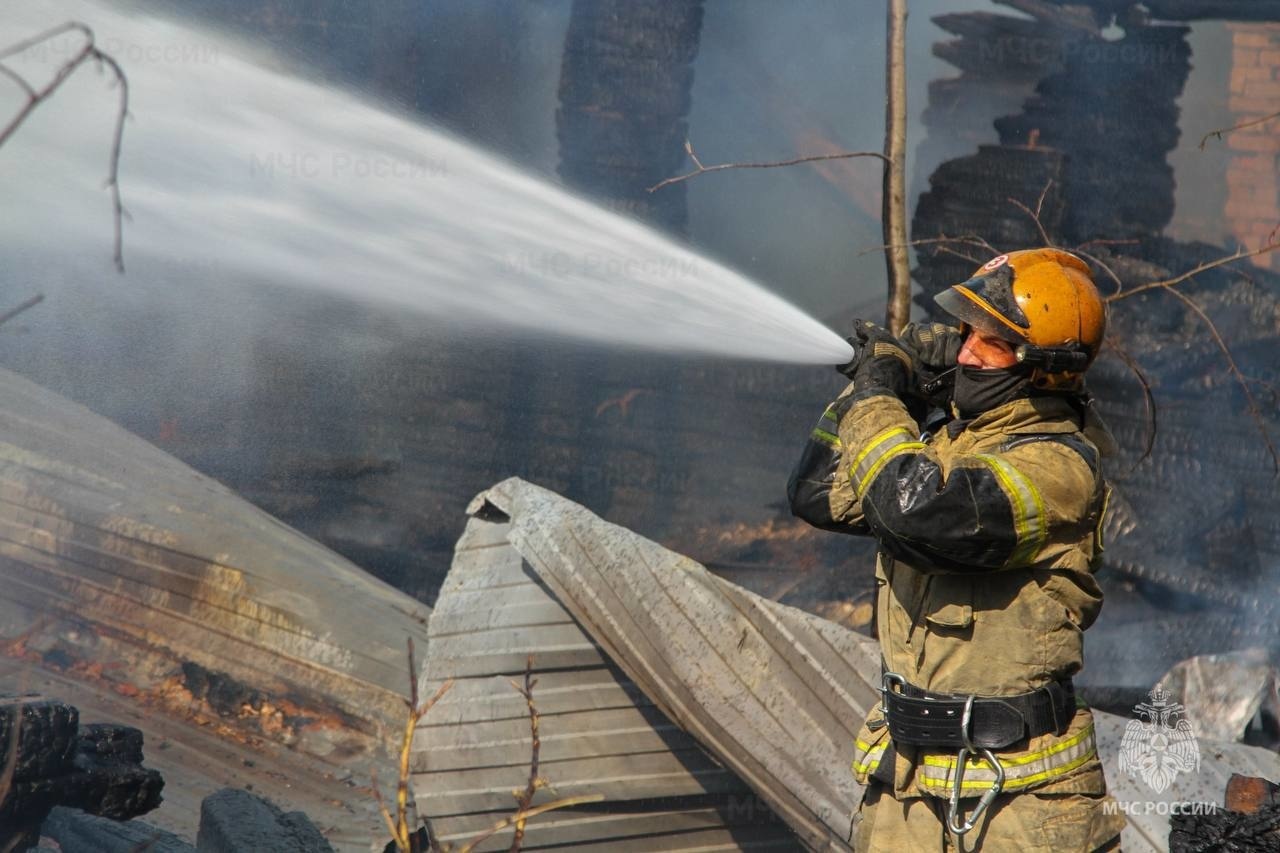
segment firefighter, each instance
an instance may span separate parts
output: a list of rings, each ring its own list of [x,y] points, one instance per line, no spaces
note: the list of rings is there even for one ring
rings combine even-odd
[[[1044,248],[1002,254],[935,300],[960,326],[910,325],[899,339],[868,322],[855,322],[857,358],[841,368],[853,381],[823,414],[788,485],[793,513],[823,529],[872,536],[878,539],[876,628],[882,652],[883,700],[870,714],[857,737],[853,773],[866,790],[856,821],[856,851],[1088,851],[1117,849],[1124,819],[1106,793],[1091,713],[1076,694],[1071,677],[1082,668],[1083,632],[1096,620],[1103,596],[1094,576],[1101,550],[1101,525],[1108,493],[1099,460],[1112,441],[1084,390],[1083,376],[1104,340],[1105,311],[1086,264],[1066,251]],[[916,420],[931,403],[935,416],[925,427]]]

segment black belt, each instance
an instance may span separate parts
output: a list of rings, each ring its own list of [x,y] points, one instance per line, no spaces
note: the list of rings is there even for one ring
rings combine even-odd
[[[1028,737],[1035,737],[1052,732],[1061,735],[1065,732],[1076,712],[1075,692],[1071,679],[1056,681],[1034,691],[1013,696],[985,697],[934,693],[910,684],[896,674],[886,673],[883,706],[891,737],[897,744],[956,749],[963,747],[985,749],[1001,749]]]

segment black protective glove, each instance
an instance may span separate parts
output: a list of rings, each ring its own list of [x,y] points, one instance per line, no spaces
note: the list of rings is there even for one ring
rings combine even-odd
[[[899,336],[898,340],[911,357],[916,370],[922,368],[936,373],[955,367],[957,358],[963,343],[963,339],[959,330],[941,323],[908,323]]]
[[[957,358],[963,343],[963,337],[958,329],[939,323],[908,323],[899,336],[899,341],[911,357],[916,387],[910,391],[918,398],[931,405],[944,409],[952,396]]]
[[[901,397],[908,388],[912,373],[912,357],[887,330],[866,320],[854,320],[854,336],[848,339],[855,351],[855,357],[852,362],[837,369],[853,379],[855,391],[881,389]]]

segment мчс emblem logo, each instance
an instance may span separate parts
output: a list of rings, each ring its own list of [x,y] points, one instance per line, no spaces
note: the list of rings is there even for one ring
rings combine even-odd
[[[1132,720],[1127,724],[1120,746],[1119,769],[1141,779],[1158,794],[1166,791],[1179,773],[1198,771],[1200,766],[1200,751],[1190,722],[1183,717],[1185,706],[1180,703],[1170,701],[1170,697],[1159,684],[1149,693],[1150,701],[1139,703],[1134,710],[1141,719]]]

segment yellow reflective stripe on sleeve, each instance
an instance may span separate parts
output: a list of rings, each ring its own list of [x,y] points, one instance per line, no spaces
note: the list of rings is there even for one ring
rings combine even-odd
[[[895,455],[924,448],[925,444],[913,440],[908,430],[902,427],[894,427],[875,436],[862,450],[852,464],[850,472],[852,480],[857,483],[857,493],[860,498],[881,468]]]
[[[998,457],[985,454],[978,454],[974,457],[985,463],[995,474],[1003,489],[1009,497],[1013,511],[1017,544],[1005,567],[1018,567],[1031,564],[1043,547],[1047,538],[1047,523],[1046,512],[1040,492],[1028,478],[1006,461]]]
[[[811,434],[811,438],[835,449],[841,448],[841,442],[838,436],[838,416],[832,408],[828,408],[824,412],[817,426]]]
[[[1069,774],[1097,756],[1093,724],[1091,724],[1076,734],[1045,749],[1024,755],[999,759],[1006,773],[1005,791],[1012,791],[1024,789]],[[956,764],[956,755],[926,754],[921,760],[919,782],[933,793],[949,795],[953,786]],[[966,761],[965,777],[961,787],[962,794],[970,790],[981,794],[995,781],[995,771],[980,757]]]
[[[1112,488],[1109,485],[1105,487],[1102,505],[1098,516],[1098,520],[1095,529],[1095,551],[1100,554],[1105,550],[1104,533],[1105,524],[1113,492]]]
[[[836,449],[841,448],[841,442],[837,435],[828,432],[819,427],[814,429],[811,434],[811,438]]]

